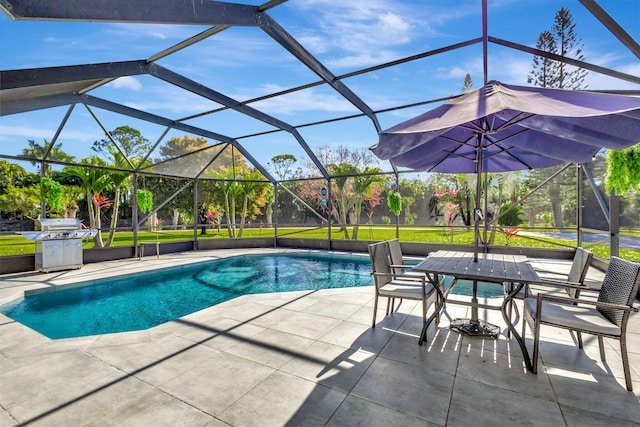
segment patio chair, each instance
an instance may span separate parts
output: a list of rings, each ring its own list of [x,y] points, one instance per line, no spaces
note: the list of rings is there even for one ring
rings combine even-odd
[[[535,268],[535,270],[539,277],[544,280],[551,283],[571,283],[579,285],[583,285],[593,257],[593,253],[581,247],[577,247],[575,252],[569,273],[565,274],[554,271]],[[524,290],[536,293],[541,291],[548,292],[557,292],[557,288],[550,288],[543,285],[531,285]],[[580,296],[580,289],[576,288],[564,288],[571,298],[576,298]]]
[[[438,295],[439,294],[433,285],[427,280],[426,275],[418,276],[396,275],[392,270],[390,259],[390,252],[388,242],[384,241],[383,242],[375,243],[368,246],[370,256],[375,287],[375,296],[373,314],[372,328],[376,327],[376,319],[379,297],[387,297],[387,308],[386,315],[389,315],[390,300],[395,298],[421,301],[422,307],[422,311],[423,327],[427,326],[437,314],[441,305]],[[427,319],[427,310],[435,304],[436,308],[431,316]],[[422,345],[422,336],[419,342]]]
[[[615,257],[611,257],[610,263],[604,277],[597,301],[574,298],[563,297],[541,293],[534,297],[527,297],[524,301],[524,319],[521,337],[525,336],[527,322],[531,326],[534,337],[534,348],[532,358],[532,371],[536,374],[540,340],[540,327],[544,325],[581,332],[597,336],[600,350],[600,358],[605,362],[604,342],[603,337],[619,339],[627,389],[632,392],[632,383],[630,373],[626,342],[626,329],[630,314],[639,310],[632,306],[640,287],[640,264]],[[578,346],[582,348],[581,341]]]
[[[425,276],[425,273],[411,271],[412,265],[405,264],[404,256],[402,250],[399,240],[397,239],[388,240],[387,242],[389,249],[392,271],[396,276],[405,275],[412,277],[418,277]],[[390,298],[391,311],[395,310],[395,298]]]
[[[426,275],[421,272],[415,272],[411,271],[412,265],[408,264],[405,264],[404,256],[402,250],[399,240],[397,239],[388,240],[387,242],[389,249],[391,264],[394,274],[398,275],[402,275],[406,274],[412,276],[420,277]]]
[[[583,286],[594,253],[578,246],[574,255],[569,273],[565,275],[561,273],[547,270],[536,269],[538,276],[550,285],[538,285],[540,284],[532,285],[525,284],[521,291],[512,298],[522,300],[527,297],[536,295],[541,292],[560,296],[568,296],[572,298],[579,298],[581,288],[588,289]],[[513,310],[515,308],[517,317],[519,315],[516,307],[512,300],[508,310],[509,319],[511,319]],[[582,338],[578,331],[577,336],[580,348],[582,346]],[[571,287],[561,286],[565,284],[576,285]],[[509,290],[507,286],[505,289]]]

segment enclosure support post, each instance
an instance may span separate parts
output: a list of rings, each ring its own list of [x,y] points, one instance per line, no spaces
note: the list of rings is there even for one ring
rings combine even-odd
[[[327,238],[328,242],[328,249],[331,250],[332,248],[332,227],[331,225],[333,217],[332,213],[333,211],[331,193],[332,195],[331,188],[331,178],[328,179],[327,208],[329,209],[328,220],[328,227],[327,225],[328,234]]]
[[[198,180],[194,178],[193,185],[193,193],[194,191],[193,200],[193,239],[194,237],[193,246],[194,250],[198,250],[198,236],[197,238],[198,230],[198,222],[199,218],[198,205]]]
[[[582,233],[583,223],[583,168],[581,164],[577,164],[577,168],[576,172],[577,178],[577,209],[576,228],[577,234],[576,232],[577,239],[576,243],[577,247],[581,247],[583,243],[583,237]]]
[[[45,218],[47,217],[46,207],[46,203],[47,201],[41,191],[40,204],[40,218],[44,219]],[[41,160],[40,171],[40,177],[41,181],[46,175],[46,172],[47,164],[45,160]],[[88,202],[91,203],[91,201]]]
[[[482,35],[483,43],[483,77],[484,85],[486,85],[488,81],[488,38],[489,40],[488,31],[488,11],[487,0],[482,0],[482,27],[483,37]]]
[[[395,223],[396,239],[400,240],[399,239],[399,214],[397,215],[395,215],[396,219]],[[395,172],[394,170],[395,180],[398,193],[400,191],[399,182],[399,175],[396,170]]]
[[[483,144],[484,134],[476,134],[477,141],[476,152],[476,191],[474,215],[474,262],[478,262],[478,257],[480,234],[480,230],[479,228],[482,218],[480,206],[481,206],[482,176],[483,171],[482,167],[483,157],[482,158],[483,150]],[[484,248],[484,252],[488,249],[485,241]],[[485,216],[486,218],[486,211]]]
[[[132,199],[132,207],[131,205],[132,213],[133,242],[134,250],[134,256],[136,259],[139,255],[138,238],[139,223],[138,225],[138,207],[137,200],[138,178],[138,174],[134,172],[133,177],[133,187],[131,201]]]
[[[484,173],[484,221],[483,242],[485,246],[485,251],[487,250],[489,242],[488,241],[488,231],[489,227],[488,216],[488,173]]]
[[[274,246],[277,247],[278,231],[279,214],[278,205],[278,180],[273,183],[274,187],[274,211],[273,213],[274,217],[273,221],[274,233]]]
[[[610,234],[610,256],[619,256],[619,244],[620,208],[620,198],[616,195],[615,190],[612,190],[610,194],[609,203],[609,212]]]

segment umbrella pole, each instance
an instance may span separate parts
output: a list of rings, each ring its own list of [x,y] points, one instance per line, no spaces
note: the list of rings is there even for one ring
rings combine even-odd
[[[477,211],[480,210],[482,185],[481,181],[482,175],[482,156],[483,134],[479,133],[476,135],[477,141],[476,151],[477,149],[476,158],[477,164],[476,169],[477,173],[476,198],[476,202],[474,212],[474,262],[477,262],[478,258],[480,232],[479,228],[480,218]]]

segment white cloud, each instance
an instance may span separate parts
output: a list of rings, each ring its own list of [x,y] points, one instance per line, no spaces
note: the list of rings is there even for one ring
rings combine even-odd
[[[440,67],[436,69],[435,77],[443,79],[458,78],[464,78],[469,71],[467,68],[458,67],[458,66],[448,68]]]
[[[638,84],[612,77],[602,74],[590,71],[585,79],[585,83],[588,84],[588,89],[597,90],[607,89],[608,90],[640,90],[640,86]],[[636,63],[631,64],[627,64],[615,67],[614,69],[620,72],[634,76],[640,76],[640,64]]]
[[[344,50],[348,52],[368,52],[408,43],[411,39],[411,25],[399,15],[381,11],[378,16],[358,16],[351,19],[344,19],[344,17],[333,17],[329,22],[325,22],[322,26],[327,35],[334,38],[330,41],[324,39],[327,46]]]
[[[252,67],[258,67],[266,64],[281,67],[298,61],[276,42],[257,28],[243,29],[233,28],[233,31],[224,32],[201,42],[191,47],[158,62],[174,71],[193,76],[202,76],[210,79],[212,75],[212,69],[241,69],[246,70]],[[221,75],[215,72],[216,77]]]
[[[394,43],[405,43],[411,40],[409,36],[411,28],[411,25],[402,17],[390,12],[384,14],[379,16],[376,26],[376,32],[379,32],[387,36],[395,37]]]
[[[596,51],[595,50],[585,52],[586,62],[594,64],[633,76],[640,76],[640,65],[637,61],[629,62],[629,55],[623,55],[622,51]],[[634,83],[612,77],[599,73],[593,71],[589,71],[584,83],[588,84],[588,89],[634,90],[640,90],[639,85]]]
[[[55,129],[49,129],[37,128],[25,126],[6,126],[0,125],[0,135],[3,135],[3,137],[11,136],[18,137],[23,137],[31,139],[35,139],[44,138],[50,139],[55,133]]]
[[[338,0],[307,0],[293,3],[290,6],[304,9],[299,12],[304,15],[313,14],[314,20],[295,36],[326,65],[335,70],[360,68],[387,62],[413,54],[420,50],[428,50],[436,38],[450,40],[458,36],[456,29],[460,22],[451,23],[469,16],[480,16],[481,11],[476,0],[461,0],[444,8],[423,1],[418,8],[414,3],[394,0],[353,0],[346,2]]]
[[[327,45],[326,38],[318,35],[306,34],[297,37],[297,40],[307,49],[317,54],[321,54],[325,52],[329,49],[329,46]]]
[[[448,11],[449,16],[431,14],[430,8],[425,7],[416,12],[416,8],[391,0],[352,0],[347,2],[334,0],[308,0],[308,1],[292,3],[291,6],[301,9],[300,14],[313,13],[314,25],[307,26],[296,35],[303,45],[316,54],[332,54],[330,58],[322,59],[326,64],[337,67],[353,67],[379,63],[379,59],[389,60],[404,56],[398,50],[414,41],[437,33],[431,25],[448,21],[458,14],[457,9]]]
[[[186,38],[194,34],[194,26],[159,24],[142,24],[120,23],[109,24],[108,32],[112,35],[128,39],[151,39],[162,40],[181,39]]]
[[[344,56],[337,58],[325,60],[324,63],[327,67],[334,68],[349,67],[349,68],[370,66],[391,61],[397,59],[398,55],[394,52],[389,50],[383,50],[385,51],[367,52]]]
[[[165,33],[156,31],[152,31],[147,33],[151,38],[154,38],[158,39],[163,40],[167,39],[167,35]]]
[[[128,89],[137,91],[142,89],[142,85],[135,77],[131,76],[125,76],[117,79],[109,83],[110,84],[106,85],[116,89]]]
[[[57,133],[55,128],[46,129],[48,128],[24,126],[6,126],[0,125],[0,135],[2,135],[4,139],[10,139],[7,137],[22,137],[26,139],[36,139],[34,140],[45,139],[50,140]],[[85,141],[94,139],[95,135],[89,133],[76,130],[63,130],[61,136],[66,140],[72,140]]]
[[[175,118],[189,115],[217,108],[222,106],[214,102],[176,87],[162,84],[150,84],[145,87],[144,98],[137,95],[132,97],[128,97],[120,103],[126,106],[143,111],[150,112],[168,118]]]
[[[528,85],[527,80],[532,67],[532,60],[521,55],[501,55],[494,57],[490,57],[489,61],[490,69],[490,80],[498,80],[508,84],[523,85]]]
[[[314,89],[308,89],[268,99],[251,104],[252,107],[269,114],[291,114],[306,111],[352,112],[357,112],[356,108],[349,102],[337,94],[329,92],[327,93]],[[254,90],[253,93],[273,93],[283,89],[273,85],[265,85]]]
[[[618,67],[618,70],[624,73],[636,76],[640,75],[640,63],[636,62],[633,63],[624,65]]]
[[[532,56],[513,51],[509,51],[494,55],[489,56],[489,65],[490,79],[518,85],[529,85],[527,79],[532,69]],[[589,70],[584,82],[588,89],[601,90],[640,90],[639,85],[634,83],[612,77]],[[598,61],[586,61],[591,63],[605,67],[634,76],[640,75],[640,64],[636,62],[621,65],[619,56],[614,53],[606,53],[601,55],[593,53],[594,57],[598,58]]]

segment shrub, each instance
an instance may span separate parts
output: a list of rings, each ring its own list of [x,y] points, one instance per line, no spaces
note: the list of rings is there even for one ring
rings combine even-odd
[[[510,203],[504,203],[500,208],[499,212],[500,216],[498,220],[498,224],[502,226],[516,227],[521,224],[524,220],[524,214],[520,205],[513,205]],[[503,217],[503,215],[506,211],[506,213]]]

